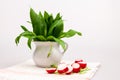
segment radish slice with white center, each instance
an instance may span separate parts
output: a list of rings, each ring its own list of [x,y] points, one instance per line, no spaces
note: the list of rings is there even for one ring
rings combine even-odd
[[[78,62],[78,64],[79,64],[81,69],[83,69],[87,67],[87,63],[85,62]]]
[[[52,72],[53,74],[56,70],[56,68],[47,68],[46,71],[51,74]]]
[[[59,64],[57,69],[58,73],[62,74],[68,71],[68,69],[67,64]]]
[[[68,71],[65,73],[68,75],[72,73],[73,69],[74,68],[70,65],[68,65]]]
[[[76,73],[80,72],[80,65],[78,63],[74,63],[72,64],[73,70],[73,72]]]

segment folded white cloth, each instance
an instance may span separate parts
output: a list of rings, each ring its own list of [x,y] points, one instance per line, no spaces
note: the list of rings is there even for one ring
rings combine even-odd
[[[0,69],[0,80],[90,80],[95,74],[98,69],[99,69],[100,63],[94,63],[88,62],[87,65],[89,69],[90,67],[90,69],[87,73],[83,74],[75,73],[70,75],[54,74],[48,74],[45,69],[45,68],[36,67],[33,61],[32,60],[28,60],[30,61],[27,61],[23,63],[10,67],[4,69]]]

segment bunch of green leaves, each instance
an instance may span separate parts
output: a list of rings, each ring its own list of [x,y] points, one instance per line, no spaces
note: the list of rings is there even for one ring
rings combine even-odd
[[[59,12],[58,14],[57,12],[57,14],[54,19],[53,15],[48,13],[49,12],[44,11],[44,13],[43,15],[40,11],[38,15],[31,7],[30,12],[30,17],[31,21],[28,22],[32,24],[32,29],[33,29],[32,31],[28,30],[25,26],[22,25],[21,27],[23,30],[23,32],[17,36],[15,40],[16,44],[18,44],[20,40],[21,37],[25,37],[28,38],[28,42],[27,43],[29,48],[31,48],[31,42],[34,41],[54,41],[59,43],[63,48],[64,49],[66,49],[65,42],[61,39],[66,37],[67,38],[74,36],[76,34],[80,35],[79,36],[83,35],[79,32],[71,29],[66,32],[64,32],[64,22],[63,24],[64,20],[63,22],[62,17]]]

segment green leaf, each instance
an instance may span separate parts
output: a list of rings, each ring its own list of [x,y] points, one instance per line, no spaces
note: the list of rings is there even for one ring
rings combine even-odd
[[[55,27],[59,27],[59,26],[63,25],[63,20],[59,19],[61,20],[56,20],[50,27],[49,32],[48,30],[48,35],[52,35],[53,31]]]
[[[53,39],[61,45],[64,50],[66,50],[66,46],[64,41],[60,39],[53,37]]]
[[[39,15],[42,20],[44,18],[41,12],[39,12]]]
[[[52,15],[49,16],[47,22],[48,20],[47,25],[47,31],[49,31],[51,25],[53,24],[54,20]]]
[[[19,36],[17,36],[15,40],[16,44],[18,44],[21,37],[24,37],[29,38],[35,36],[35,34],[33,32],[25,31],[26,32],[22,32]]]
[[[62,33],[64,34],[60,34],[62,35],[61,38],[65,37],[70,38],[68,37],[72,37],[76,34],[79,34],[77,35],[82,36],[82,33],[79,32],[71,29],[67,32]]]
[[[61,19],[60,13],[59,12],[56,16],[55,21]]]
[[[49,23],[49,24],[53,24],[54,20],[52,13],[49,17],[49,21],[48,19]]]
[[[39,23],[39,19],[37,14],[31,7],[30,12],[30,16],[32,24],[33,30],[33,32],[37,35],[41,34],[40,33],[39,29],[40,31]]]
[[[27,44],[30,49],[31,49],[31,44],[32,40],[36,37],[34,36],[30,37],[29,36]]]
[[[45,10],[44,13],[44,19],[47,20],[48,20],[49,16],[49,15]]]
[[[57,39],[63,31],[63,27],[64,27],[62,19],[61,22],[60,21],[59,25],[56,26],[58,27],[55,27],[52,34],[53,34],[53,37],[54,35]]]
[[[21,25],[21,28],[25,31],[29,31],[25,26]]]
[[[47,26],[43,17],[40,11],[39,16],[31,7],[30,12],[30,16],[33,28],[33,32],[37,35],[42,35],[46,36],[47,32]]]
[[[42,35],[38,36],[35,37],[41,41],[46,41],[46,38]]]
[[[58,38],[56,38],[53,36],[49,36],[48,35],[47,40],[52,40],[53,42],[53,40],[57,42],[61,45],[64,50],[66,50],[66,46],[64,41]]]
[[[39,12],[40,22],[41,26],[40,24],[41,27],[39,28],[42,30],[39,30],[43,33],[40,34],[44,34],[42,35],[47,36],[47,25],[45,21],[44,17],[41,12]]]
[[[22,33],[21,32],[20,36],[23,36],[28,38],[32,36],[34,36],[36,35],[32,32],[26,31]]]
[[[17,36],[15,40],[15,42],[18,46],[19,41],[21,36]]]
[[[29,48],[31,49],[31,43],[33,38],[31,37],[32,38],[28,38],[28,42],[27,43]]]
[[[47,41],[54,41],[54,40],[53,36],[48,36],[47,39]]]
[[[59,37],[60,38],[64,38],[66,34],[66,32],[62,32]]]

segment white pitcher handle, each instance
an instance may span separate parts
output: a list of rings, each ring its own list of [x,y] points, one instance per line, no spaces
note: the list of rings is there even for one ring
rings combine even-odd
[[[64,54],[68,48],[68,44],[65,42],[66,47],[62,53]]]

